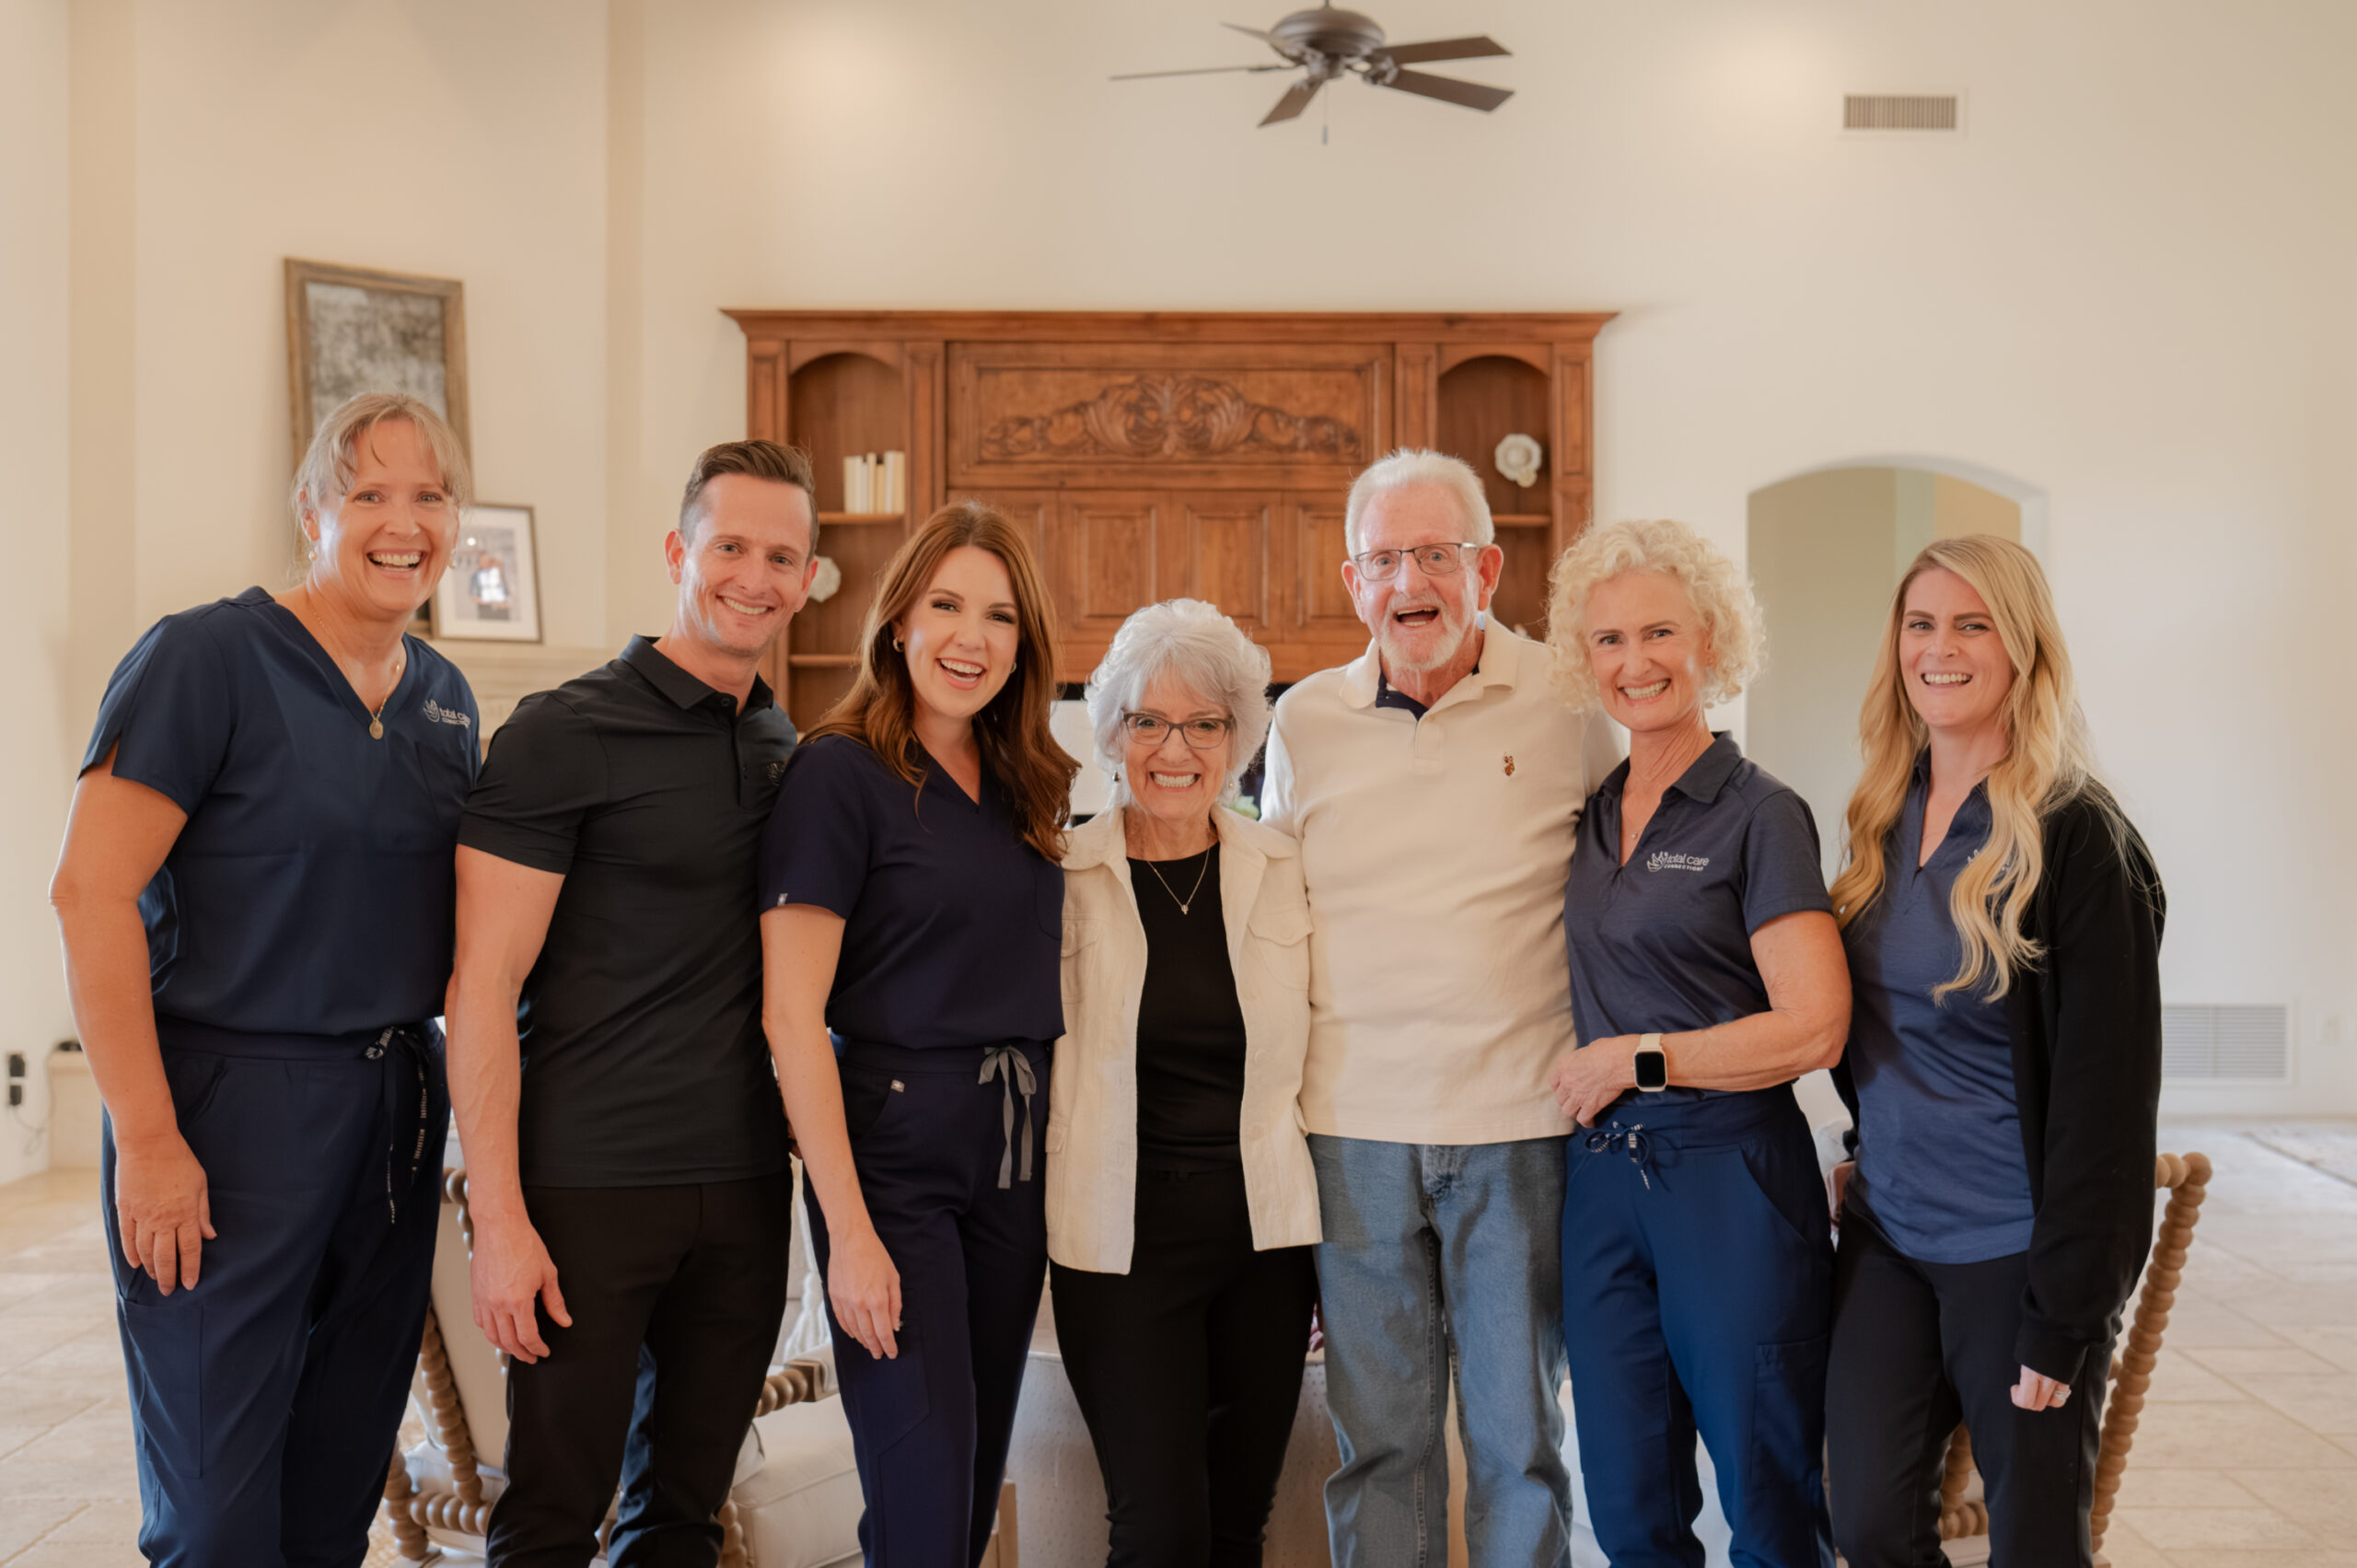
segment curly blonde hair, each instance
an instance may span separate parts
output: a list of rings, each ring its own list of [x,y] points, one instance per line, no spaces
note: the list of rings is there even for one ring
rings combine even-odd
[[[1759,611],[1747,575],[1688,525],[1670,519],[1624,521],[1590,530],[1562,555],[1551,571],[1548,636],[1557,682],[1575,707],[1595,708],[1601,701],[1586,651],[1588,600],[1596,586],[1630,572],[1657,572],[1680,581],[1707,632],[1713,657],[1703,676],[1701,695],[1705,705],[1717,705],[1738,695],[1758,672],[1765,651]]]

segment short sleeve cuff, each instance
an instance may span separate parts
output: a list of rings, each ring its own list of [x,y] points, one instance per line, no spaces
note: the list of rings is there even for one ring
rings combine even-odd
[[[569,873],[576,842],[571,835],[539,833],[512,822],[486,819],[470,813],[461,818],[457,844],[535,870],[562,875]]]
[[[1759,900],[1747,904],[1745,911],[1747,935],[1755,935],[1768,923],[1795,912],[1831,912],[1830,900],[1821,889],[1812,895],[1803,889],[1777,898]]]

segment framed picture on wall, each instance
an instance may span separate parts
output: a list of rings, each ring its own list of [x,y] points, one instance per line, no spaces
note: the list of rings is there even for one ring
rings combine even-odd
[[[441,414],[470,455],[462,282],[363,269],[290,258],[284,261],[291,405],[292,462],[297,465],[324,416],[349,398],[364,391],[402,392],[416,397]]]
[[[433,636],[445,640],[466,639],[537,643],[542,639],[532,507],[486,503],[465,508],[448,568],[436,586],[433,605]]]

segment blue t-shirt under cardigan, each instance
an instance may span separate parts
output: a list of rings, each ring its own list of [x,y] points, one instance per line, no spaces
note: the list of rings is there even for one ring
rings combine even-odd
[[[1885,887],[1843,934],[1855,995],[1847,1055],[1861,1107],[1857,1164],[1844,1203],[1865,1214],[1903,1255],[1927,1262],[1961,1265],[2008,1256],[2028,1247],[2035,1218],[2014,1093],[2011,1025],[2003,1004],[1974,992],[1952,992],[1936,1004],[1931,993],[1958,971],[1963,950],[1949,902],[1956,879],[1988,840],[1991,819],[1984,784],[1962,801],[1940,845],[1919,866],[1929,785],[1927,758],[1920,758],[1900,818],[1885,839]]]

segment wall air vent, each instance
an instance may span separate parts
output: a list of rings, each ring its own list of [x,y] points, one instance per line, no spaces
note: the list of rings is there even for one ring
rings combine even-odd
[[[1961,95],[1893,94],[1847,94],[1843,100],[1843,130],[1851,132],[1927,132],[1956,133],[1963,129]]]
[[[2163,1008],[2163,1063],[2165,1082],[2209,1081],[2289,1082],[2290,1074],[2288,1009],[2281,1005],[2165,1005]]]

